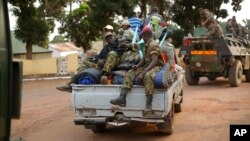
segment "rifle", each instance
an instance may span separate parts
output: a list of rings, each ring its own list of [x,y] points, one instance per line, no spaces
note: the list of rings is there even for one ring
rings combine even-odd
[[[165,64],[167,61],[167,57],[166,53],[163,49],[162,45],[165,39],[166,39],[167,33],[168,32],[166,32],[163,37],[159,45],[162,51],[162,58]]]
[[[143,52],[142,52],[144,45],[144,41],[142,38],[140,41],[136,42],[137,37],[137,33],[139,28],[138,25],[135,30],[132,42],[132,46],[133,44],[137,44],[139,47],[139,56],[141,60],[143,57]]]

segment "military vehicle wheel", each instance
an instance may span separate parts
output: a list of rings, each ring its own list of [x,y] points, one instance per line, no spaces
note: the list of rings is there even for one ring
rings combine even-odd
[[[217,77],[212,75],[210,75],[206,77],[209,79],[207,80],[211,81],[215,81]]]
[[[106,125],[104,124],[102,125],[94,125],[92,129],[91,130],[95,133],[103,133],[105,131],[106,127]]]
[[[229,75],[228,79],[229,77],[229,82],[230,86],[234,87],[238,87],[242,82],[243,70],[241,61],[237,60],[236,60],[230,68],[229,71]]]
[[[249,68],[246,72],[245,76],[246,80],[246,82],[250,82],[250,70]]]
[[[168,114],[164,120],[166,121],[163,123],[157,124],[158,132],[159,133],[169,135],[173,134],[174,130],[174,115],[175,111],[174,106],[174,102],[173,102],[170,110]]]
[[[186,81],[188,84],[189,85],[198,85],[199,79],[199,77],[195,76],[192,75],[191,71],[189,66],[186,66],[185,71],[185,75]]]

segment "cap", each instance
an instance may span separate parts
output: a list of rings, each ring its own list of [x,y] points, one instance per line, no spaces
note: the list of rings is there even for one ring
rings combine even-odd
[[[107,32],[105,35],[105,40],[108,36],[112,36],[114,34],[111,32]]]
[[[113,26],[110,25],[106,25],[103,29],[113,30]]]
[[[145,26],[141,32],[140,36],[141,35],[142,35],[146,33],[152,33],[152,29],[148,26]]]
[[[128,20],[124,20],[121,24],[120,27],[124,26],[125,25],[130,26],[130,24]]]

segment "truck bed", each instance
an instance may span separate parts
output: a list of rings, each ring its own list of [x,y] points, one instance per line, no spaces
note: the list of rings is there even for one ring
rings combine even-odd
[[[146,100],[145,91],[143,86],[134,85],[132,89],[128,94],[126,99],[127,101],[126,107],[121,107],[110,103],[110,100],[118,97],[120,93],[121,89],[121,85],[79,85],[75,84],[72,88],[72,107],[75,113],[79,117],[114,117],[118,113],[122,113],[125,117],[132,118],[145,118],[145,113],[143,112],[145,108]],[[181,93],[183,80],[183,75],[180,75],[176,81],[167,89],[155,89],[155,93],[153,97],[152,105],[152,109],[154,114],[146,118],[161,118],[167,114],[170,109],[169,104],[173,102],[173,97],[176,94],[175,100],[179,99],[177,94]]]

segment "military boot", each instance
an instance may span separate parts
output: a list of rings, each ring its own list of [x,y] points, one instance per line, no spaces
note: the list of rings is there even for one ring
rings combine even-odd
[[[61,86],[57,86],[56,89],[61,91],[72,92],[72,86],[71,88],[70,83],[66,83],[68,84]]]
[[[116,105],[118,105],[122,107],[126,107],[126,96],[128,92],[128,90],[123,88],[121,91],[120,96],[118,98],[110,100],[110,103]]]
[[[145,112],[149,112],[152,111],[152,103],[153,95],[146,95],[146,105]]]

